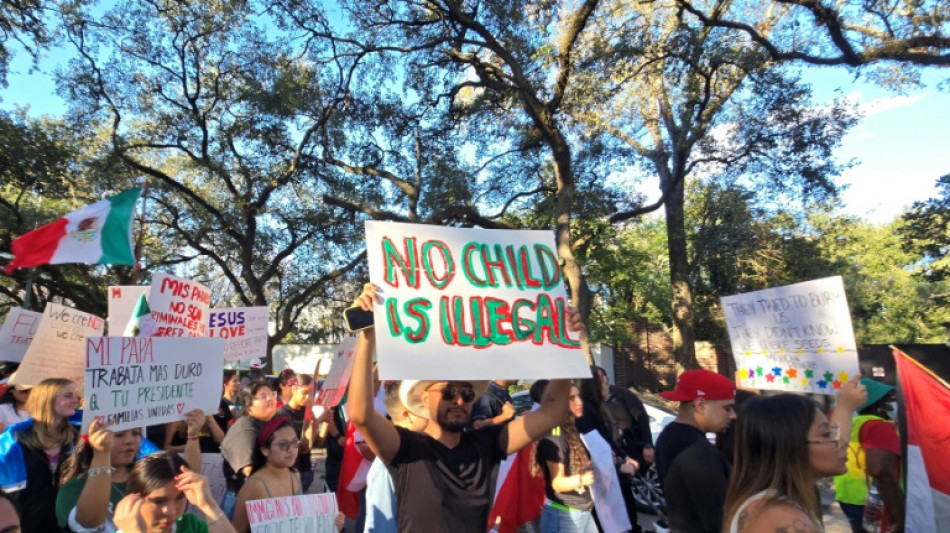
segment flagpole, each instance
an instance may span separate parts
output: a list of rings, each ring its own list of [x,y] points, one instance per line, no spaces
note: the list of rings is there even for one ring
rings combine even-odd
[[[35,268],[28,268],[27,278],[25,284],[25,294],[22,302],[21,307],[25,309],[29,309],[31,303],[32,297],[32,288],[33,280],[35,272]]]
[[[134,249],[134,263],[131,278],[133,285],[138,285],[138,276],[141,269],[140,257],[141,257],[142,242],[144,238],[145,228],[144,218],[145,214],[145,204],[147,200],[149,189],[148,181],[144,178],[140,178],[135,184],[140,184],[144,188],[141,195],[142,201],[139,214],[140,222],[140,228],[136,238]]]

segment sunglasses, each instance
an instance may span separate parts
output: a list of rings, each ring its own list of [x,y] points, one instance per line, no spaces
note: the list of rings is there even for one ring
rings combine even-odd
[[[448,402],[455,401],[460,395],[464,403],[468,403],[473,401],[475,397],[475,390],[470,386],[463,386],[449,385],[440,389],[432,389],[441,393],[442,399]]]

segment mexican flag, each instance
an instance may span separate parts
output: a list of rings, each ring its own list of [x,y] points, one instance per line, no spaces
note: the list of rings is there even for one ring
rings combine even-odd
[[[893,352],[904,402],[904,408],[907,424],[906,520],[904,531],[916,533],[950,533],[950,456],[947,452],[950,441],[950,386],[908,355],[895,348]]]
[[[135,261],[132,242],[132,217],[136,200],[140,197],[143,188],[134,188],[72,212],[57,220],[25,234],[13,241],[10,248],[15,258],[4,268],[8,276],[16,269],[33,267],[46,264],[79,263],[119,264],[132,265]]]
[[[144,293],[139,296],[129,322],[126,326],[122,336],[127,337],[147,337],[154,336],[157,329],[157,325],[151,316],[150,309],[146,297]]]

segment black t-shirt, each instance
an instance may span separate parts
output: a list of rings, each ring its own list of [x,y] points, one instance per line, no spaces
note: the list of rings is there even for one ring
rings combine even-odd
[[[222,396],[219,406],[218,412],[214,415],[214,419],[223,432],[226,434],[232,421],[234,418],[231,408],[232,404]]]
[[[291,408],[289,404],[284,404],[277,412],[276,416],[284,416],[292,421],[298,438],[303,438],[303,428],[305,423],[306,405],[296,409]],[[299,453],[295,465],[300,472],[312,470],[312,464],[309,454]]]
[[[663,431],[657,440],[655,454],[657,471],[663,486],[672,531],[687,533],[718,533],[722,528],[723,510],[730,471],[728,465],[716,448],[706,438],[705,434],[696,427],[672,421]]]
[[[563,434],[561,428],[555,428],[550,434],[541,439],[538,443],[537,456],[544,476],[546,497],[551,501],[577,510],[585,511],[591,509],[592,505],[591,493],[589,487],[585,488],[581,493],[574,492],[562,493],[555,492],[552,486],[552,476],[547,466],[548,461],[560,463],[564,465],[565,476],[571,476],[579,474],[571,469],[571,464],[567,439]]]
[[[459,445],[450,449],[428,435],[396,427],[400,437],[400,448],[387,466],[393,480],[397,503],[398,531],[403,532],[422,532],[445,531],[455,533],[484,533],[488,526],[487,522],[494,490],[498,465],[506,457],[508,433],[506,426],[492,426],[475,431],[462,433]]]
[[[221,453],[224,460],[223,468],[228,488],[237,492],[243,484],[245,478],[239,473],[243,468],[252,464],[254,451],[258,434],[266,423],[257,420],[247,415],[238,417],[227,433],[220,446]]]

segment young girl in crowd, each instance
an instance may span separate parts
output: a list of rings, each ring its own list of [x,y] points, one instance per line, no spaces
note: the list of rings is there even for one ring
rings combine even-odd
[[[115,514],[115,526],[124,533],[233,533],[234,529],[214,499],[206,478],[188,469],[183,459],[173,452],[161,451],[144,458],[137,462],[130,475],[128,483],[128,495],[117,504]],[[190,503],[204,515],[205,521],[193,515],[183,515],[186,503]]]
[[[842,435],[850,435],[850,414],[866,399],[866,390],[853,379],[840,390],[833,420],[829,420],[814,400],[800,395],[790,394],[753,398],[747,401],[737,422],[735,460],[725,504],[725,530],[733,533],[785,530],[807,532],[824,532],[816,483],[822,478],[846,472],[844,448],[841,441]]]
[[[31,387],[22,385],[12,385],[0,397],[0,432],[2,432],[5,428],[28,419],[30,415],[26,408],[26,404],[30,394]]]
[[[291,420],[280,416],[274,418],[264,426],[257,439],[257,447],[253,467],[254,473],[247,479],[238,495],[236,508],[233,521],[236,531],[245,533],[250,531],[245,502],[269,498],[299,495],[303,494],[300,476],[294,467],[298,453],[299,441]]]
[[[297,383],[297,377],[293,369],[287,368],[282,371],[276,381],[276,389],[279,395],[277,405],[278,408],[285,404],[289,403],[293,395],[293,388]]]
[[[26,406],[33,418],[8,428],[0,439],[0,485],[17,504],[21,519],[21,528],[24,533],[47,533],[58,529],[55,511],[55,505],[61,468],[72,453],[78,437],[78,431],[70,423],[69,418],[75,414],[80,401],[76,385],[68,379],[50,378],[44,380],[32,389]]]
[[[533,475],[543,475],[545,482],[546,501],[542,511],[540,526],[543,533],[597,533],[597,528],[591,512],[593,504],[590,488],[594,481],[590,457],[575,424],[575,420],[583,415],[584,406],[578,389],[575,385],[571,390],[568,414],[564,423],[538,442],[531,465]]]
[[[62,486],[57,497],[56,511],[59,524],[76,533],[110,532],[115,530],[113,519],[114,506],[127,494],[127,482],[142,443],[142,430],[137,428],[116,432],[110,430],[111,423],[106,423],[102,417],[97,417],[90,425],[88,433],[64,469]],[[194,469],[201,469],[201,454],[196,437],[205,419],[202,410],[193,410],[186,415],[189,438],[184,450],[187,463]]]

